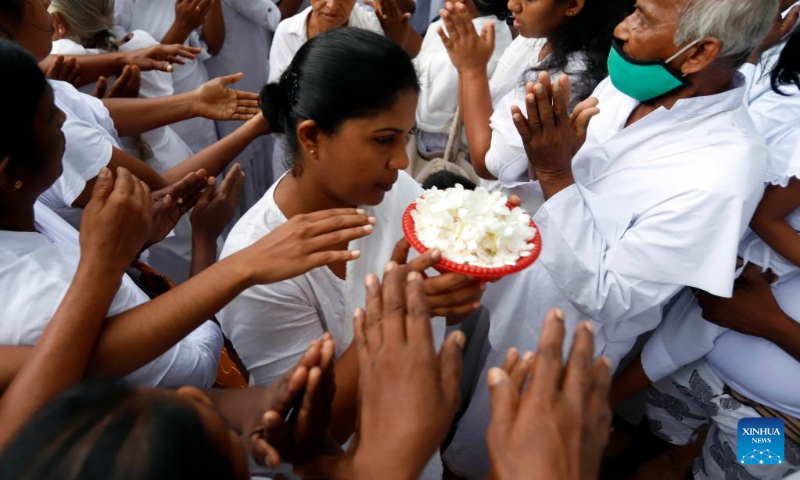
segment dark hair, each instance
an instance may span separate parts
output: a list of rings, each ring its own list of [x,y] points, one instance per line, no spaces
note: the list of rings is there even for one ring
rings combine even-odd
[[[33,120],[39,104],[47,87],[47,82],[44,75],[35,60],[28,51],[10,40],[0,39],[0,69],[3,73],[0,77],[0,91],[10,93],[5,96],[4,103],[4,109],[8,112],[13,112],[13,119],[6,116],[0,126],[0,158],[10,155],[16,161],[32,161],[36,147],[33,138]]]
[[[800,29],[794,31],[786,42],[779,57],[777,63],[771,73],[771,85],[774,92],[786,96],[791,94],[779,90],[782,85],[794,85],[800,89]]]
[[[482,16],[495,15],[501,20],[506,20],[510,15],[507,5],[507,0],[472,0],[478,12]]]
[[[436,187],[440,190],[443,190],[454,187],[458,184],[462,185],[467,190],[474,190],[477,186],[475,183],[464,177],[455,173],[445,170],[442,170],[435,172],[426,178],[421,187],[426,190]]]
[[[549,41],[552,52],[542,64],[529,70],[524,76],[526,81],[539,72],[546,71],[552,73],[559,71],[578,79],[572,83],[573,104],[588,97],[600,81],[608,76],[607,62],[613,38],[614,29],[633,9],[633,0],[585,0],[584,6],[576,16],[567,18],[550,36]],[[585,57],[585,70],[573,71],[568,68],[571,57],[577,53]],[[554,0],[560,4],[568,0]]]
[[[23,15],[22,4],[22,0],[0,0],[0,13],[9,16],[16,22],[20,22]],[[0,24],[0,36],[10,39],[12,39],[11,33],[6,25]]]
[[[0,456],[0,479],[19,480],[29,479],[152,480],[183,478],[233,479],[233,467],[213,446],[196,411],[155,390],[145,391],[130,386],[122,380],[89,380],[57,396],[30,421]]]
[[[313,119],[325,133],[332,134],[348,119],[365,117],[389,108],[396,102],[399,94],[405,91],[419,92],[419,84],[414,66],[404,50],[386,37],[362,29],[345,27],[326,32],[312,38],[301,47],[278,82],[264,86],[260,96],[260,106],[272,132],[285,134],[293,157],[300,150],[295,128],[301,120]]]

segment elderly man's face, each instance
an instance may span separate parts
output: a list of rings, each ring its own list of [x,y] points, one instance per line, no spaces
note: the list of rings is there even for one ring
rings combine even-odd
[[[638,0],[635,11],[618,25],[614,32],[615,37],[621,42],[624,52],[636,60],[665,60],[677,52],[679,47],[674,44],[674,39],[677,28],[678,18],[678,10],[686,0]]]

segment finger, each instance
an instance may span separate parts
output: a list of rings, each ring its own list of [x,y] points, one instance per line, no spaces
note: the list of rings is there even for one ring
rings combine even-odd
[[[373,226],[368,224],[367,225],[354,227],[326,234],[307,240],[303,248],[308,252],[320,252],[332,248],[337,245],[348,243],[353,240],[364,237],[371,234],[373,230]]]
[[[457,3],[454,9],[453,20],[458,37],[465,38],[477,36],[474,25],[466,12],[466,8],[463,3]]]
[[[416,271],[421,273],[437,264],[441,259],[441,252],[437,249],[430,250],[419,256],[407,264],[406,268],[411,271]]]
[[[340,262],[348,262],[360,258],[360,251],[346,251],[325,251],[311,254],[307,256],[306,262],[304,270],[309,270]]]
[[[426,294],[430,296],[438,295],[464,288],[470,285],[476,285],[471,277],[461,274],[448,273],[430,278],[425,280],[425,286]],[[419,271],[421,270],[411,268],[412,270]]]
[[[495,41],[495,28],[494,23],[489,22],[483,25],[481,38],[490,46],[494,47]]]
[[[407,239],[404,237],[397,242],[395,246],[392,254],[389,260],[401,265],[406,265],[411,246]]]
[[[510,374],[518,363],[520,358],[518,349],[513,347],[508,349],[506,354],[502,368],[506,373]]]
[[[480,308],[480,302],[474,301],[458,305],[452,305],[436,307],[431,306],[431,315],[435,317],[452,317],[469,315]]]
[[[92,96],[102,99],[105,95],[107,90],[107,79],[101,75],[98,79],[94,90]]]
[[[438,27],[437,32],[444,45],[447,50],[451,50],[452,48],[452,43],[442,27]]]
[[[585,139],[588,128],[589,123],[592,118],[596,115],[600,113],[599,108],[591,107],[584,110],[578,115],[573,125],[574,130],[575,129],[576,133],[580,139]]]
[[[440,16],[443,23],[444,23],[447,34],[454,47],[460,38],[454,21],[453,15],[446,8],[441,10],[440,11]],[[446,7],[451,4],[447,3]]]
[[[433,341],[432,330],[430,320],[430,310],[426,297],[424,284],[422,275],[418,272],[410,271],[407,276],[405,287],[406,323],[406,332],[409,343],[416,342],[425,345],[429,344],[433,347]]]
[[[358,226],[362,226],[373,225],[375,221],[374,217],[367,216],[363,210],[346,210],[341,210],[342,213],[338,215],[329,215],[321,216],[316,213],[308,215],[299,215],[292,218],[296,223],[307,224],[304,230],[304,237],[309,238],[318,237],[325,234]]]
[[[534,92],[540,121],[543,129],[551,128],[555,125],[552,103],[551,104],[552,99],[550,93],[547,88],[542,82],[538,82],[534,87]],[[540,77],[547,74],[545,72],[541,72]]]
[[[280,464],[282,460],[282,452],[289,455],[293,453],[294,440],[292,430],[282,415],[272,409],[264,414],[262,421],[264,428],[264,435],[267,445],[265,463],[272,468],[277,468]]]
[[[368,274],[365,280],[366,296],[366,309],[364,315],[366,334],[366,340],[370,351],[374,352],[378,350],[383,343],[383,327],[381,320],[383,311],[380,284],[377,276],[373,274]]]
[[[562,310],[554,309],[549,312],[545,318],[544,325],[538,348],[535,370],[532,376],[532,387],[528,390],[529,395],[547,401],[551,400],[556,396],[562,376],[562,347],[564,335],[564,318]]]
[[[259,94],[251,92],[236,90],[232,90],[236,93],[239,104],[249,106],[259,106]]]
[[[137,96],[140,88],[141,80],[141,72],[138,66],[131,66],[131,73],[129,83],[129,89],[133,96]]]
[[[565,395],[569,396],[575,401],[583,403],[588,395],[592,385],[592,380],[591,376],[593,367],[594,353],[594,345],[593,328],[590,322],[586,321],[580,324],[575,333],[573,342],[571,347],[570,354],[566,367],[563,390]]]
[[[243,78],[244,74],[242,73],[237,73],[231,75],[220,77],[216,79],[221,85],[225,86],[239,82]]]
[[[442,391],[446,404],[452,409],[449,413],[454,414],[459,402],[459,387],[463,366],[463,350],[466,340],[465,334],[457,329],[447,337],[439,353],[438,358]],[[426,341],[430,347],[430,351],[433,352],[433,342],[432,337]]]
[[[511,113],[513,122],[524,145],[526,145],[532,140],[531,130],[529,123],[518,106],[512,104]],[[527,103],[527,96],[526,98],[526,105]]]
[[[134,190],[134,186],[131,173],[124,167],[118,167],[114,190],[122,194],[128,195],[132,194]]]
[[[569,82],[567,75],[561,75],[557,81],[552,85],[553,103],[553,111],[556,124],[559,125],[570,126],[568,108],[568,100],[566,99],[565,84],[568,86]]]
[[[405,297],[404,292],[405,276],[406,270],[399,268],[394,262],[388,262],[385,267],[381,291],[381,296],[382,308],[381,319],[384,342],[387,344],[401,344],[406,342],[405,319]]]
[[[258,465],[265,466],[272,468],[277,468],[280,464],[280,455],[277,450],[273,447],[264,439],[257,436],[253,436],[249,444],[252,458]]]
[[[509,374],[513,384],[517,391],[521,394],[528,376],[529,370],[535,355],[531,352],[526,352],[524,356],[519,361],[510,371],[506,370]]]
[[[506,372],[499,368],[491,368],[488,372],[487,378],[490,391],[490,422],[488,427],[487,434],[494,437],[495,436],[504,437],[510,434],[515,421],[519,404],[519,396],[514,386]]]
[[[531,137],[540,135],[542,131],[542,127],[540,118],[538,104],[536,100],[535,89],[536,84],[529,82],[526,86],[526,94],[525,99],[526,111],[526,115],[528,123],[528,129]]]
[[[155,212],[155,206],[151,200],[151,191],[149,186],[143,181],[139,181],[141,189],[140,193],[141,199],[141,205],[143,205],[144,211],[144,215],[148,218],[152,218]]]
[[[590,97],[582,101],[577,104],[570,115],[570,120],[574,123],[579,115],[584,111],[590,108],[598,106],[599,100],[595,97]]]
[[[745,266],[741,276],[746,280],[749,285],[768,285],[769,283],[764,277],[764,273],[760,266],[750,263]]]
[[[207,188],[203,190],[202,195],[198,199],[195,204],[195,212],[199,212],[206,208],[210,203],[215,194],[215,190],[211,188]]]
[[[483,291],[479,285],[473,285],[457,290],[437,295],[431,295],[427,297],[430,307],[438,312],[449,309],[453,309],[459,307],[467,307],[471,308],[470,312],[480,307],[480,301]],[[450,313],[447,315],[452,315],[455,313]]]
[[[51,65],[47,72],[47,78],[60,79],[60,73],[64,63],[64,57],[60,55],[55,57],[55,59]]]
[[[114,178],[109,168],[104,166],[100,171],[95,182],[92,193],[92,200],[100,202],[100,205],[104,205],[106,200],[108,199],[112,192],[114,187]]]

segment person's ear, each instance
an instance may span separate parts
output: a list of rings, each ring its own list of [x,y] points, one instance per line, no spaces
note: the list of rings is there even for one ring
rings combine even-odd
[[[574,17],[578,15],[583,8],[586,0],[569,0],[567,5],[566,14],[569,17]]]
[[[54,32],[52,36],[52,40],[55,41],[59,40],[65,37],[69,33],[68,25],[66,21],[59,12],[53,12],[51,16]]]
[[[318,159],[319,147],[322,133],[319,127],[314,120],[303,120],[297,127],[297,138],[302,151],[298,152],[306,158],[313,159]]]
[[[184,397],[188,397],[189,399],[200,403],[206,406],[213,408],[214,405],[210,398],[201,390],[195,387],[188,386],[182,387],[177,390],[176,394]]]
[[[20,178],[13,165],[10,154],[1,158],[0,161],[0,189],[10,192],[20,190],[24,185],[24,181]]]
[[[721,52],[723,47],[722,43],[719,39],[712,37],[707,37],[702,39],[693,47],[688,52],[688,56],[679,69],[685,75],[697,73],[703,70],[716,60]]]

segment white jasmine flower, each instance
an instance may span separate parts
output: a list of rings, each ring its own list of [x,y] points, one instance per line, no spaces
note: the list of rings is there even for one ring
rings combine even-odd
[[[416,203],[416,209],[411,212],[417,236],[421,243],[430,249],[437,248],[442,252],[443,257],[456,263],[489,268],[515,265],[520,258],[530,256],[534,245],[528,242],[536,235],[536,229],[530,225],[531,217],[518,207],[512,208],[507,207],[507,198],[499,192],[489,192],[480,186],[475,191],[465,190],[460,184],[454,188],[443,190],[433,189],[426,191]]]

